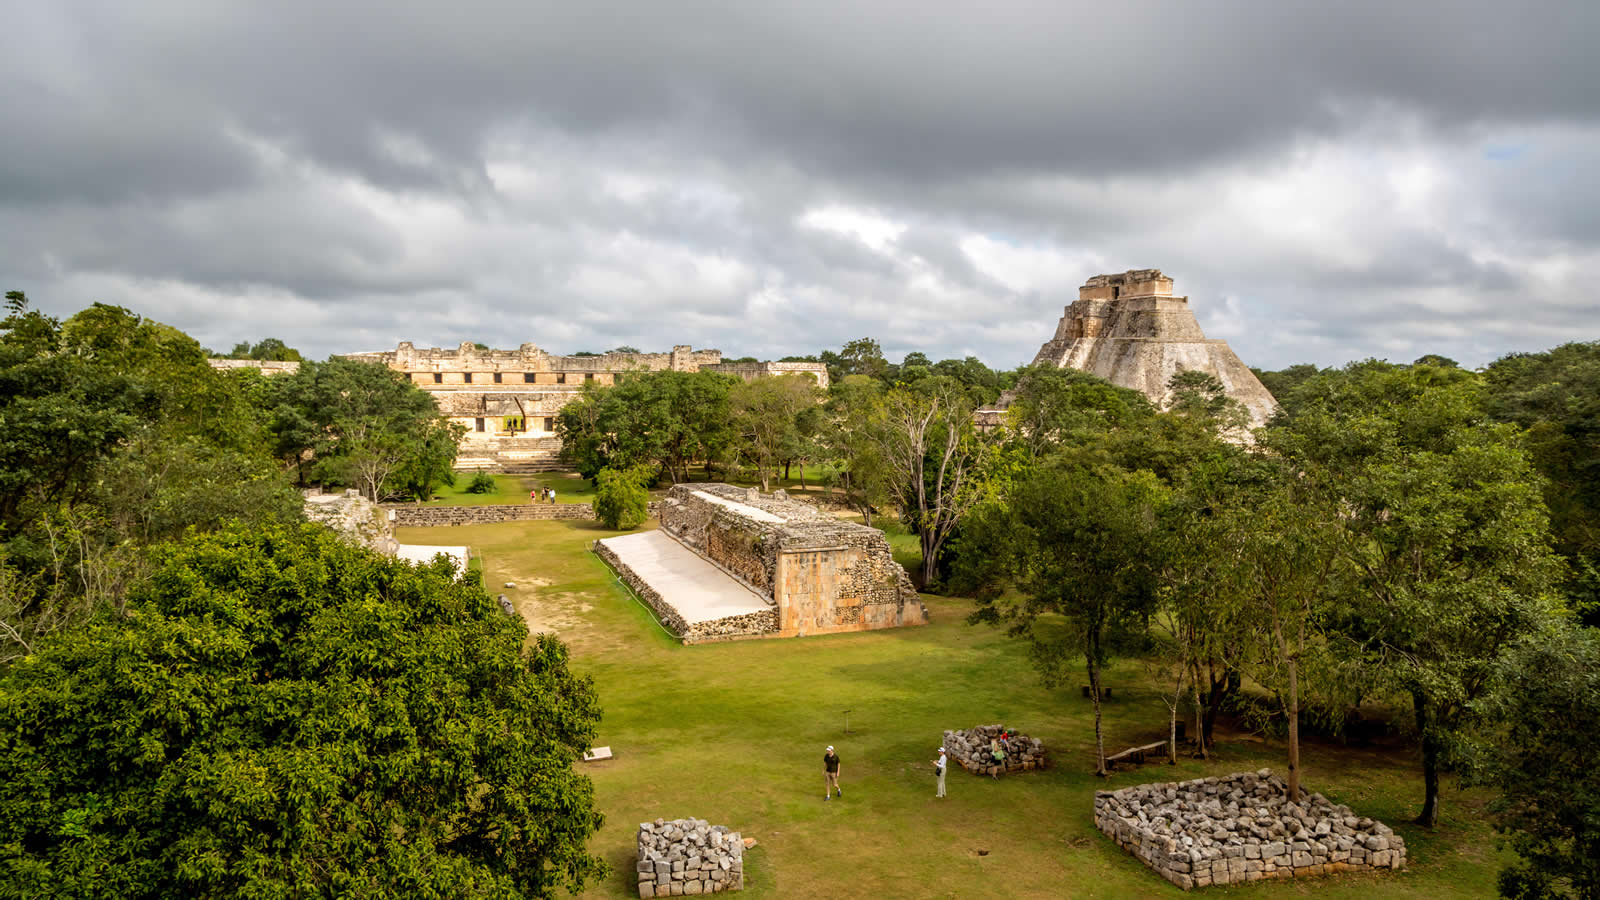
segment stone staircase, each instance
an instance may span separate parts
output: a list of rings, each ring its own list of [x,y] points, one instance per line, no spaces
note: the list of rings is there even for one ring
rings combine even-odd
[[[490,472],[518,475],[567,470],[559,460],[561,444],[557,437],[473,439],[469,434],[469,440],[461,447],[455,466],[458,471],[472,471],[480,469]]]

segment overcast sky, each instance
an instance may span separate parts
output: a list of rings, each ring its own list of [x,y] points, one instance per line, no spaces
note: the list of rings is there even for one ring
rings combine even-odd
[[[530,341],[554,352],[687,344],[765,358],[814,352],[873,335],[893,360],[911,350],[1011,367],[1029,361],[1088,275],[1155,266],[1176,279],[1210,337],[1223,338],[1252,366],[1442,354],[1478,366],[1507,352],[1600,338],[1600,306],[1587,282],[1600,268],[1600,3],[1417,2],[1264,3],[801,0],[380,3],[189,0],[0,0],[0,289],[26,291],[38,307],[62,316],[99,300],[178,326],[216,350],[274,335],[312,355],[475,340],[506,348]]]

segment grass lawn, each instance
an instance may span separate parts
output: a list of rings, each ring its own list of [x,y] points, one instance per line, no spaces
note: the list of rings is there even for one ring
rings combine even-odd
[[[1095,790],[1284,765],[1281,744],[1244,735],[1224,736],[1216,760],[1119,772],[1106,781],[1093,776],[1093,712],[1074,682],[1053,691],[1039,686],[1020,645],[991,628],[965,625],[966,601],[927,596],[933,624],[925,627],[801,639],[761,640],[684,647],[667,636],[646,610],[587,549],[593,539],[613,534],[593,521],[542,521],[448,528],[398,528],[403,543],[467,544],[482,555],[489,590],[509,593],[535,628],[556,630],[571,649],[574,669],[595,679],[605,713],[597,743],[612,746],[616,759],[581,766],[593,780],[607,821],[590,848],[611,863],[614,874],[581,894],[586,898],[637,897],[632,876],[635,830],[641,821],[692,816],[731,826],[760,843],[746,855],[747,897],[1088,897],[1133,898],[1181,895],[1093,828],[1092,803]],[[1251,897],[1479,897],[1491,895],[1501,858],[1481,811],[1487,795],[1445,786],[1441,827],[1433,835],[1408,824],[1422,800],[1420,770],[1413,753],[1310,743],[1302,750],[1306,785],[1394,827],[1408,840],[1410,871],[1389,876],[1355,875],[1204,889],[1208,895]],[[951,769],[948,798],[936,801],[931,766],[944,729],[1003,722],[1046,741],[1055,768],[994,781]],[[1125,662],[1106,674],[1118,697],[1104,706],[1107,750],[1159,739],[1165,734],[1167,711],[1134,662]],[[842,760],[842,800],[821,801],[821,757],[827,744],[835,745]]]
[[[420,506],[452,506],[508,504],[527,503],[528,491],[533,488],[526,482],[526,477],[501,474],[492,474],[498,489],[495,493],[473,494],[466,491],[476,475],[475,471],[456,472],[455,485],[442,485],[435,489],[433,498]]]

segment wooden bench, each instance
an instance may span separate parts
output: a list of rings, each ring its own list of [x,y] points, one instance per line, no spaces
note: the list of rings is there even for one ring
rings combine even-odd
[[[1148,755],[1163,752],[1167,749],[1168,742],[1164,740],[1129,748],[1106,758],[1107,765],[1126,762],[1137,765],[1145,762]]]

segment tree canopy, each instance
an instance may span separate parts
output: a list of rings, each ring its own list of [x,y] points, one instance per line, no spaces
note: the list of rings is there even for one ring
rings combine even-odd
[[[584,845],[600,824],[590,783],[571,766],[592,740],[599,712],[591,685],[568,671],[564,647],[547,635],[525,648],[526,629],[503,615],[478,584],[455,577],[447,561],[417,567],[353,547],[322,527],[233,529],[192,537],[162,553],[156,572],[133,598],[134,614],[64,634],[0,675],[0,863],[10,894],[108,898],[228,896],[549,897],[561,886],[576,891],[606,868]]]

